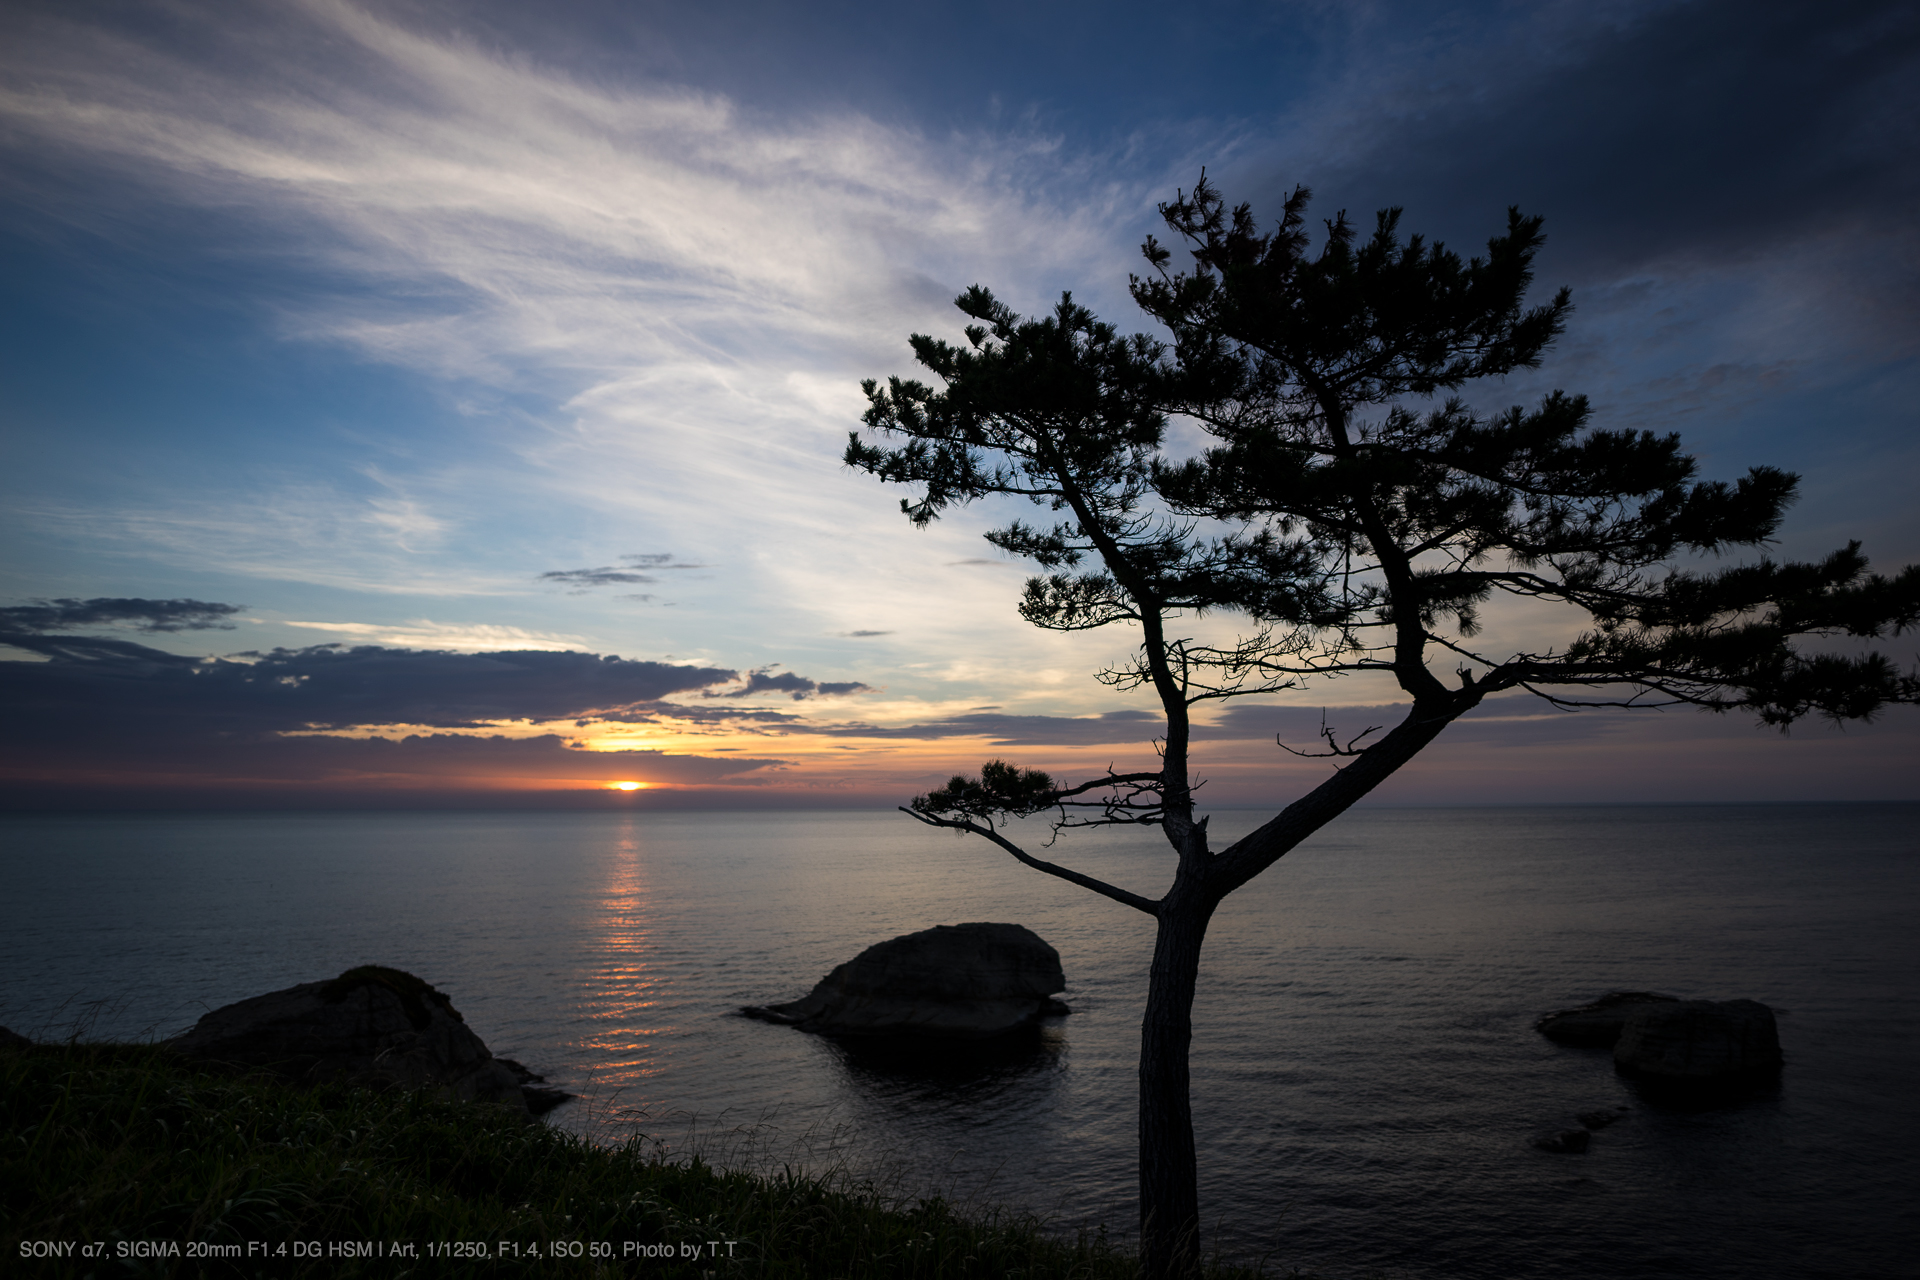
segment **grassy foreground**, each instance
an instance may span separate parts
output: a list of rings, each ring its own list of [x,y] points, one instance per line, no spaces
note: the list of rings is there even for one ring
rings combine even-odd
[[[897,1202],[877,1190],[791,1172],[770,1179],[663,1160],[641,1145],[605,1148],[493,1107],[336,1087],[308,1090],[192,1066],[153,1046],[76,1045],[0,1051],[0,1271],[17,1276],[669,1275],[691,1277],[1131,1277],[1133,1258],[1097,1237],[1066,1241],[1045,1235],[1038,1220],[1014,1216],[959,1217],[940,1199]]]

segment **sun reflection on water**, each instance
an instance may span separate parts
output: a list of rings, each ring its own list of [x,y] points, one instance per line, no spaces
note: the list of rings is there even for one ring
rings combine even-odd
[[[639,824],[630,818],[616,830],[589,947],[585,1006],[580,1010],[585,1027],[577,1046],[592,1063],[601,1086],[627,1090],[661,1072],[661,1044],[676,1028],[658,1020],[657,1013],[667,994],[667,981],[657,961],[657,904]],[[628,1096],[625,1103],[644,1103],[645,1099]]]

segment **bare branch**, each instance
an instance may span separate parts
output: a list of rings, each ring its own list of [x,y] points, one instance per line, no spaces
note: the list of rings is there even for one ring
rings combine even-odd
[[[1348,740],[1344,746],[1340,744],[1333,729],[1328,725],[1324,709],[1319,734],[1327,743],[1329,749],[1324,751],[1303,751],[1287,746],[1276,733],[1275,740],[1277,745],[1290,754],[1303,758],[1355,757],[1365,753],[1365,749],[1355,750],[1358,743],[1380,730],[1381,726],[1371,726]]]
[[[1158,771],[1115,774],[1110,771],[1106,776],[1051,793],[1056,804],[1066,799],[1090,791],[1125,783],[1159,782],[1163,775]]]
[[[964,819],[949,819],[932,816],[903,806],[899,810],[927,825],[971,832],[984,837],[998,845],[1024,865],[1057,877],[1155,917],[1159,915],[1159,903],[1077,871],[1035,858],[1002,836],[995,830]]]

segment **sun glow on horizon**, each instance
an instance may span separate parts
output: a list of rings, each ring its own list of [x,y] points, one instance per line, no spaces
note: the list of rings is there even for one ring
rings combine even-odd
[[[636,781],[615,781],[607,784],[608,789],[625,792],[630,792],[644,789],[648,784]]]

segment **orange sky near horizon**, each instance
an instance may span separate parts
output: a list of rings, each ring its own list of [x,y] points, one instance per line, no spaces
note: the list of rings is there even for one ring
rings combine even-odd
[[[1107,771],[1152,768],[1156,758],[1145,737],[1154,721],[1128,722],[1141,741],[1085,744],[1011,740],[987,734],[908,737],[763,729],[720,733],[711,726],[621,725],[602,733],[526,723],[456,732],[400,727],[340,734],[298,734],[193,760],[152,759],[84,768],[57,759],[14,763],[0,775],[13,788],[44,786],[115,793],[181,790],[247,793],[431,793],[449,800],[602,794],[637,804],[820,802],[836,795],[857,806],[901,803],[991,759],[1005,759],[1076,783]],[[1458,724],[1374,794],[1375,802],[1422,804],[1585,803],[1920,798],[1920,715],[1904,709],[1871,725],[1797,727],[1790,736],[1758,729],[1741,718],[1684,711],[1568,715],[1524,699],[1507,699]],[[1322,781],[1333,762],[1289,755],[1269,735],[1201,738],[1194,743],[1195,776],[1204,779],[1203,807],[1284,806]],[[1329,718],[1344,735],[1390,719],[1352,707]],[[1297,708],[1288,721],[1290,746],[1310,748],[1312,727]],[[622,797],[618,783],[641,784]]]

